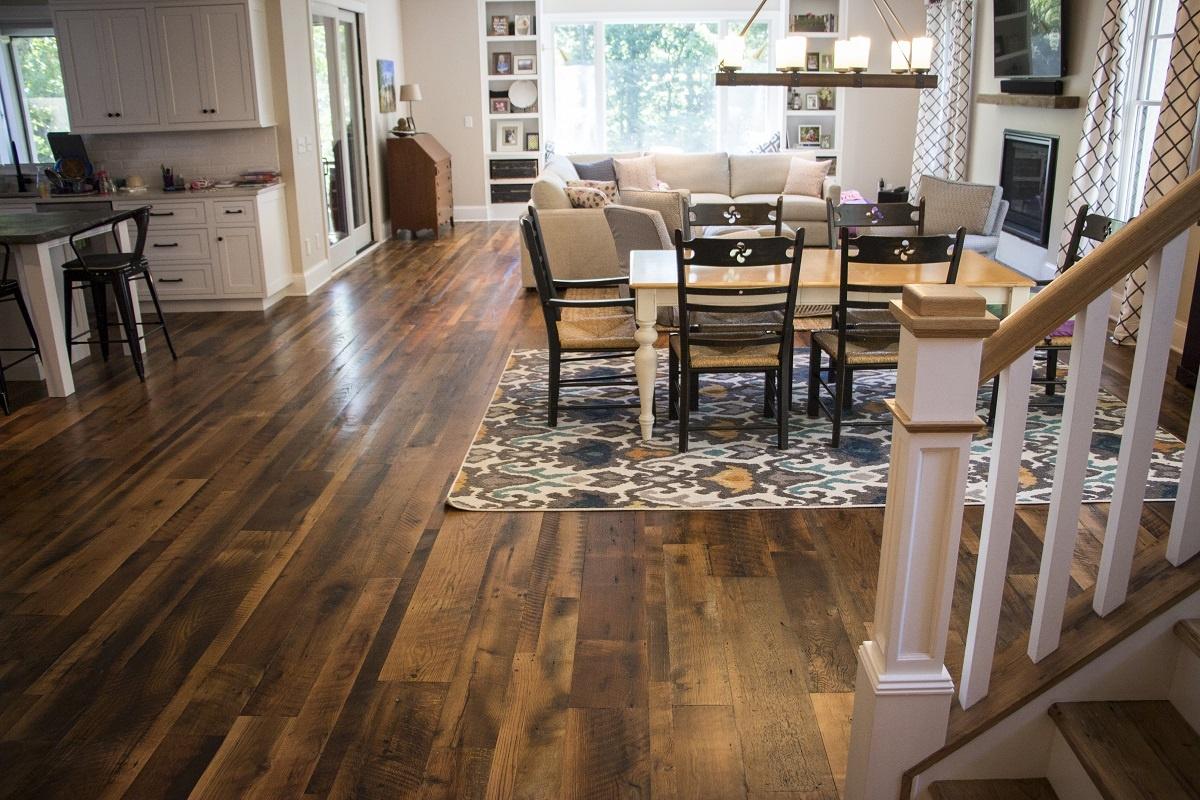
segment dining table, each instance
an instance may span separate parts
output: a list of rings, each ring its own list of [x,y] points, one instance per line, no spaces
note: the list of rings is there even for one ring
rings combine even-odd
[[[127,212],[103,208],[13,213],[0,213],[0,243],[10,247],[14,257],[18,280],[25,297],[38,339],[42,372],[50,397],[67,397],[75,392],[71,363],[72,349],[68,347],[63,302],[60,247],[68,246],[72,235],[77,242],[95,237],[115,234],[115,241],[109,238],[109,245],[118,245],[122,252],[130,252],[131,244],[127,222],[116,219]],[[136,284],[132,284],[134,322],[140,324],[141,320]],[[139,340],[132,346],[145,347]],[[82,351],[85,345],[75,345]]]
[[[678,306],[678,268],[675,250],[635,250],[630,253],[630,289],[635,298],[636,340],[635,367],[640,403],[639,423],[643,440],[649,441],[654,434],[654,388],[658,366],[658,354],[654,346],[659,334],[657,324],[659,308]],[[974,251],[963,250],[955,284],[973,289],[983,295],[989,305],[1001,305],[1010,314],[1027,301],[1036,282],[1025,274]],[[835,305],[839,299],[840,273],[840,249],[810,248],[803,251],[798,282],[797,305]],[[790,264],[753,267],[719,267],[691,266],[687,275],[688,285],[750,288],[778,285],[789,280]],[[869,265],[855,264],[855,283],[885,286],[945,282],[946,264],[942,262],[899,265],[879,265],[877,272]],[[756,302],[752,294],[746,302]]]

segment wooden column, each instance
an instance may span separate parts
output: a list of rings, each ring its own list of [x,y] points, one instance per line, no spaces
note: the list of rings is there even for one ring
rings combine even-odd
[[[892,310],[902,325],[896,400],[890,403],[894,418],[890,470],[872,639],[860,646],[846,791],[850,800],[898,796],[902,772],[944,744],[954,686],[944,662],[972,435],[985,425],[976,415],[977,389],[983,339],[998,327],[998,320],[986,313],[984,297],[968,289],[942,285],[906,286],[902,301],[893,301]]]

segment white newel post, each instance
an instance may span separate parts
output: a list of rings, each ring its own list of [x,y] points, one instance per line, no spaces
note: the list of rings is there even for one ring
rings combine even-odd
[[[891,455],[872,640],[860,646],[847,778],[847,795],[850,800],[872,800],[897,797],[903,772],[944,745],[954,686],[944,663],[954,579],[957,564],[971,437],[984,426],[976,413],[982,340],[998,327],[998,320],[986,313],[984,297],[968,289],[943,285],[906,286],[902,302],[893,301],[893,312],[902,324]]]

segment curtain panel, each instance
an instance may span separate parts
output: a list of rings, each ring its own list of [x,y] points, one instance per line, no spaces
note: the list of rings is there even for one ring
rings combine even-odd
[[[1141,207],[1149,207],[1189,176],[1197,118],[1197,106],[1200,101],[1200,0],[1181,0],[1177,14],[1174,44]],[[1112,337],[1118,344],[1129,344],[1136,341],[1143,301],[1146,269],[1141,267],[1126,279],[1120,315]]]
[[[914,197],[919,195],[919,179],[924,173],[952,180],[966,180],[972,92],[972,72],[974,44],[974,0],[932,0],[926,5],[927,35],[933,39],[932,72],[940,78],[937,90],[922,90],[920,96],[910,191]]]

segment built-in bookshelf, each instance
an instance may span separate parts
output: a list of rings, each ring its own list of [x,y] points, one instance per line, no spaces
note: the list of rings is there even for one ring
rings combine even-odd
[[[542,168],[545,142],[541,141],[543,96],[541,78],[542,0],[479,0],[479,22],[481,33],[481,74],[483,103],[481,140],[486,163],[486,200],[489,218],[499,219],[516,218],[528,204],[530,187]]]
[[[787,150],[808,152],[820,159],[832,159],[836,164],[831,174],[840,173],[844,124],[845,89],[840,88],[799,88],[787,90],[784,100],[784,146]],[[782,25],[788,36],[806,36],[808,54],[815,59],[815,71],[829,72],[833,70],[834,41],[847,37],[848,0],[788,0],[782,4]]]

